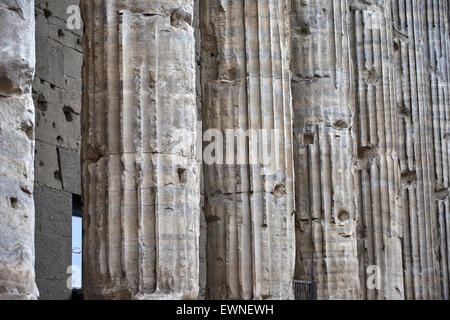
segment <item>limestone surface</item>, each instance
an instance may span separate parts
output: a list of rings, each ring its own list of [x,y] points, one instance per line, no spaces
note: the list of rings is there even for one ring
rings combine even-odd
[[[50,259],[70,241],[56,247],[54,240],[68,233],[72,195],[82,193],[84,230],[83,253],[83,289],[86,299],[294,299],[293,280],[315,282],[319,299],[450,299],[450,205],[449,186],[450,118],[450,1],[444,0],[80,0],[85,29],[82,44],[78,41],[82,30],[64,33],[62,25],[66,2],[37,0],[36,17],[45,28],[34,43],[34,0],[3,0],[0,4],[0,19],[9,29],[0,33],[0,299],[37,299],[38,293],[34,279],[34,233]],[[62,290],[57,264],[45,269],[45,254],[39,256],[37,270]],[[31,86],[35,69],[34,47],[39,47],[38,76],[33,85],[36,113],[37,140],[35,148],[35,118]],[[37,172],[35,199],[39,220],[34,228],[33,172]],[[81,121],[81,169],[78,165],[79,117]],[[54,211],[42,210],[50,201]],[[78,69],[83,59],[82,78]],[[52,212],[62,212],[55,220]]]
[[[196,299],[199,289],[199,240],[200,220],[199,167],[195,159],[195,146],[196,126],[195,47],[193,23],[193,0],[145,1],[129,2],[109,0],[101,1],[81,0],[83,18],[85,22],[83,79],[84,85],[82,120],[82,188],[84,211],[84,291],[87,298],[132,299]]]
[[[293,299],[292,285],[295,256],[294,205],[292,130],[292,112],[289,63],[290,55],[289,2],[280,0],[240,1],[203,0],[200,4],[200,24],[202,43],[201,57],[202,105],[204,140],[208,137],[208,130],[218,130],[222,136],[236,140],[231,147],[216,151],[216,155],[223,152],[225,159],[210,162],[204,157],[205,217],[207,224],[207,266],[206,299]],[[258,160],[261,160],[261,141],[269,142],[272,159],[277,159],[276,163],[271,163],[272,170],[266,171],[265,163],[252,162],[252,149],[257,146]],[[249,132],[253,131],[261,140],[249,138],[245,145],[234,136]],[[239,157],[241,151],[244,155]]]
[[[31,94],[31,84],[33,80],[35,66],[34,27],[34,0],[7,0],[0,3],[0,20],[3,26],[7,26],[8,32],[0,31],[0,299],[37,299],[38,291],[35,283],[34,262],[34,210],[33,191],[34,169],[34,106]]]
[[[292,76],[292,89],[294,113],[294,145],[296,201],[296,265],[295,278],[301,280],[314,280],[318,283],[318,299],[358,299],[360,290],[357,239],[357,217],[358,182],[357,171],[354,165],[358,151],[355,133],[352,129],[354,106],[350,28],[346,23],[350,18],[348,7],[339,5],[341,1],[311,1],[293,0],[291,24]]]
[[[294,146],[296,198],[296,227],[297,243],[296,278],[317,281],[319,299],[449,299],[449,229],[448,156],[449,48],[448,1],[385,1],[381,0],[315,1],[292,0],[292,88],[294,111]]]

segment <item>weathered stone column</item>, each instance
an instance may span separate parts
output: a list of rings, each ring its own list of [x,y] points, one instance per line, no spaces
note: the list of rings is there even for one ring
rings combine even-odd
[[[5,0],[0,2],[0,20],[2,24],[2,30],[0,34],[0,299],[37,299],[38,291],[35,283],[34,262],[34,208],[33,193],[34,171],[34,106],[31,94],[31,88],[35,67],[35,35],[34,0]]]
[[[393,63],[393,48],[391,2],[382,0],[360,1],[354,0],[340,1],[293,1],[293,25],[292,50],[293,90],[295,117],[295,147],[297,222],[297,276],[308,279],[314,271],[321,299],[403,299],[404,293],[402,255],[402,222],[400,192],[401,178],[398,147],[398,112],[395,100],[395,81]],[[304,181],[297,177],[308,177]]]
[[[195,65],[194,32],[192,26],[193,0],[140,1],[82,0],[82,13],[85,23],[84,48],[82,132],[82,174],[84,218],[84,288],[87,298],[136,299],[195,299],[198,293],[199,172],[195,157],[196,113],[195,88]]]
[[[204,151],[205,215],[207,223],[207,299],[289,299],[293,297],[292,285],[295,255],[294,202],[292,139],[292,115],[289,62],[289,1],[279,0],[203,0],[200,4],[200,23],[202,35],[202,106],[204,139],[211,139],[215,147],[214,152],[209,153],[211,146],[208,142]],[[263,141],[271,154],[269,161],[265,156]],[[211,154],[214,159],[208,159]]]
[[[395,96],[397,109],[399,114],[398,139],[401,176],[401,192],[403,224],[403,235],[402,239],[405,294],[405,299],[440,299],[440,264],[438,258],[440,244],[438,240],[439,228],[434,212],[434,182],[432,169],[433,147],[430,94],[427,76],[427,65],[424,45],[427,40],[424,22],[426,11],[421,4],[425,1],[417,0],[393,0],[391,8],[392,13],[394,41],[393,45],[396,69],[395,76]],[[444,257],[442,266],[446,268],[446,262]],[[445,248],[445,241],[440,245]],[[447,272],[442,272],[445,278]],[[445,231],[445,222],[443,227]],[[445,258],[445,249],[443,254]]]
[[[364,296],[368,299],[404,299],[404,291],[402,256],[402,223],[400,191],[400,171],[398,145],[398,111],[395,102],[395,81],[393,63],[393,46],[391,8],[391,1],[383,0],[373,0],[369,1],[352,1],[350,20],[352,35],[352,55],[354,62],[354,77],[356,94],[354,119],[352,127],[355,133],[358,150],[355,165],[358,171],[359,193],[357,205],[359,210],[358,225],[362,245],[358,246],[358,256],[361,262],[361,283]]]
[[[309,280],[313,277],[317,284],[319,299],[360,299],[360,290],[357,247],[357,238],[361,236],[357,231],[357,172],[352,163],[357,156],[356,137],[353,129],[354,105],[354,96],[350,39],[350,26],[345,22],[349,19],[348,2],[339,0],[324,0],[314,1],[292,0],[292,85],[294,112],[294,150],[296,185],[296,234],[297,240],[296,279]]]
[[[450,46],[450,2],[445,0],[424,0],[417,4],[421,13],[421,23],[425,31],[425,42],[422,48],[427,62],[427,86],[429,94],[429,100],[432,116],[433,157],[431,159],[433,166],[431,175],[434,179],[434,212],[424,217],[426,224],[421,225],[422,235],[421,242],[425,242],[427,264],[424,264],[428,272],[423,274],[422,285],[422,299],[436,299],[441,298],[446,299],[450,298],[450,168]],[[421,253],[421,261],[425,259],[424,254]],[[439,248],[434,244],[439,243]],[[440,263],[435,263],[437,258]],[[438,276],[440,281],[436,282]],[[436,240],[436,231],[438,235]]]

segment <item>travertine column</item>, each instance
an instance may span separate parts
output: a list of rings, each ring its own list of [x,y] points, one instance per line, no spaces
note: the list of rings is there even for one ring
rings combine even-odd
[[[192,24],[193,0],[143,1],[83,0],[82,13],[85,23],[84,48],[82,132],[83,136],[82,165],[84,220],[84,288],[87,298],[136,299],[195,299],[198,293],[199,173],[195,158],[196,110],[195,91],[195,46]]]
[[[0,299],[37,299],[38,291],[35,283],[34,266],[34,210],[33,191],[34,169],[34,108],[31,92],[31,84],[33,79],[35,66],[34,28],[34,0],[2,0],[0,4],[0,20],[2,24],[2,30],[0,34]]]
[[[450,198],[449,194],[450,164],[450,57],[450,4],[448,0],[424,0],[418,3],[422,17],[421,22],[425,30],[425,42],[423,48],[427,62],[427,69],[430,107],[432,111],[432,119],[433,155],[432,159],[433,167],[432,175],[434,184],[435,213],[425,217],[431,225],[427,225],[426,241],[427,259],[428,273],[424,275],[422,291],[424,298],[434,299],[439,298],[450,299]],[[431,244],[436,242],[435,235],[436,230],[438,234],[439,248]],[[440,275],[440,288],[436,286],[435,278]],[[440,263],[434,263],[437,256]],[[435,228],[437,221],[438,228]]]
[[[357,203],[359,212],[358,227],[361,233],[362,246],[358,246],[358,257],[363,263],[361,267],[361,283],[364,296],[369,299],[404,299],[402,255],[402,224],[400,192],[400,172],[398,150],[398,111],[395,102],[395,84],[393,62],[393,45],[391,11],[391,1],[383,0],[371,0],[369,1],[353,1],[351,8],[352,50],[356,96],[355,101],[355,115],[353,125],[358,149],[355,164],[357,168],[360,194]],[[377,278],[381,281],[372,281]]]
[[[204,155],[205,203],[205,215],[207,223],[207,299],[288,299],[293,297],[292,283],[294,270],[295,250],[292,138],[292,123],[289,62],[289,18],[290,2],[283,0],[203,0],[200,4],[200,13],[202,37],[202,106],[204,139],[212,139],[217,145],[212,162],[208,162],[209,142]],[[260,155],[253,157],[262,147],[261,141],[267,142],[274,160],[272,170],[263,167],[267,163]],[[243,145],[234,140],[233,146],[228,144],[234,135],[244,134],[253,129],[254,136]],[[227,148],[220,146],[220,136]],[[216,136],[212,130],[218,129]]]
[[[393,47],[396,68],[395,77],[395,100],[399,116],[398,139],[401,176],[401,194],[403,218],[403,236],[402,240],[405,293],[405,299],[440,299],[440,265],[438,260],[439,248],[437,220],[434,213],[434,180],[432,170],[433,150],[431,108],[426,69],[425,50],[426,33],[423,21],[425,16],[421,0],[393,0],[391,9],[392,13],[394,42]],[[443,266],[447,266],[444,258]]]
[[[357,172],[352,163],[357,155],[353,126],[354,108],[354,98],[349,31],[349,26],[346,22],[349,18],[348,1],[334,0],[307,1],[303,0],[292,0],[292,88],[295,119],[294,124],[294,151],[296,184],[296,234],[297,238],[296,279],[310,280],[313,275],[317,285],[319,299],[359,299],[360,291],[357,246],[357,238],[361,237],[356,228],[357,210],[356,204],[357,194]]]
[[[346,1],[293,1],[293,25],[292,50],[293,90],[295,117],[295,146],[297,221],[297,277],[307,279],[314,270],[320,298],[327,299],[390,299],[403,298],[402,223],[400,192],[401,178],[398,151],[398,111],[395,102],[395,81],[392,61],[393,51],[390,1],[378,0],[363,1],[350,0]],[[307,177],[306,182],[298,177]]]

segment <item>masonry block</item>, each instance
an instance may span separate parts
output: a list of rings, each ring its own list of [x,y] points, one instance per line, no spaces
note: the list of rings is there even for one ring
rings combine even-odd
[[[35,166],[35,180],[41,185],[57,189],[61,189],[62,185],[60,169],[58,161],[58,157],[57,148],[54,146],[44,142],[36,141]]]
[[[59,157],[61,170],[61,174],[63,186],[64,190],[71,193],[81,195],[81,186],[80,163],[80,156],[78,152],[72,152],[62,148],[59,148]]]

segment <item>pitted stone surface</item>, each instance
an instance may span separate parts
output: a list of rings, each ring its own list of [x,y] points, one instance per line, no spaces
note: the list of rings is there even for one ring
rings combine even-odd
[[[82,127],[83,141],[82,164],[82,187],[85,219],[84,256],[85,265],[83,289],[87,297],[117,299],[196,299],[199,290],[200,173],[195,157],[195,143],[197,114],[195,81],[196,77],[194,30],[192,26],[194,0],[143,1],[131,2],[82,0],[82,12],[85,23],[84,50]]]
[[[0,19],[7,30],[0,32],[0,188],[0,299],[36,299],[39,294],[35,283],[34,262],[35,255],[34,246],[34,220],[35,216],[33,197],[34,162],[34,107],[31,95],[31,85],[35,71],[34,42],[34,0],[7,0],[0,3]]]

